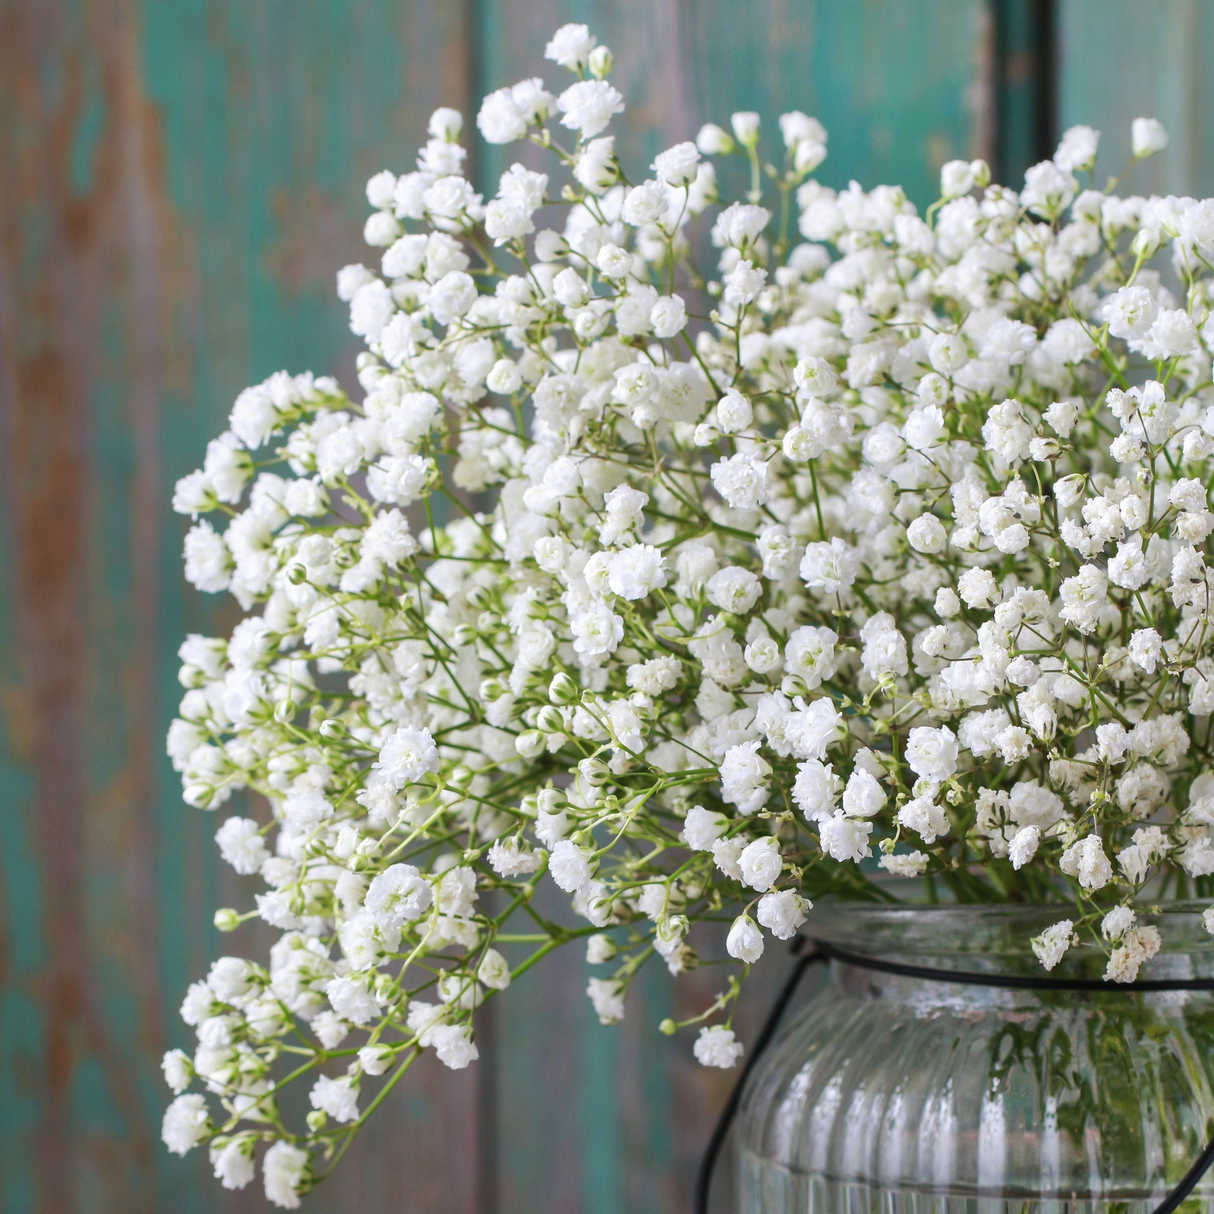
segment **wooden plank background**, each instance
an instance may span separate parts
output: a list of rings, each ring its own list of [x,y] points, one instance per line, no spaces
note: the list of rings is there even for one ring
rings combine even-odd
[[[187,1040],[175,1010],[187,985],[223,947],[209,923],[213,909],[251,898],[217,862],[212,819],[183,805],[161,741],[177,700],[174,651],[185,632],[230,628],[234,610],[184,587],[178,566],[183,524],[167,508],[173,480],[196,465],[240,388],[282,367],[336,374],[351,385],[356,346],[332,290],[335,269],[362,256],[363,182],[377,168],[407,168],[435,105],[456,105],[471,117],[484,91],[543,70],[542,44],[561,21],[586,20],[615,51],[628,106],[620,131],[623,156],[640,171],[662,147],[739,108],[758,109],[770,135],[781,110],[797,107],[822,118],[831,133],[827,183],[901,181],[920,206],[930,200],[940,162],[999,151],[1010,175],[1041,151],[1033,27],[1038,0],[201,0],[0,0],[0,840],[0,1212],[180,1214],[264,1209],[259,1189],[226,1195],[198,1153],[182,1162],[160,1147],[160,1053]],[[459,1076],[422,1067],[383,1110],[343,1165],[341,1182],[308,1199],[311,1211],[591,1214],[686,1210],[697,1158],[730,1080],[691,1063],[689,1040],[659,1037],[656,1022],[715,988],[705,971],[678,988],[655,969],[636,989],[622,1028],[601,1029],[584,1001],[585,962],[567,953],[514,988],[482,1025],[483,1062]],[[1195,191],[1214,187],[1211,91],[1202,70],[1214,40],[1208,0],[1058,0],[1058,117],[1103,127],[1111,160],[1123,150],[1130,117],[1155,113],[1174,140],[1137,186]],[[473,146],[478,184],[490,192],[510,150]],[[784,962],[772,959],[739,1018],[749,1033]]]

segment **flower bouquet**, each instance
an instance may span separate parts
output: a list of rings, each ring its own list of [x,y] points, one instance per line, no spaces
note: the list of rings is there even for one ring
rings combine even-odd
[[[461,115],[438,109],[414,170],[371,177],[365,237],[379,260],[337,274],[361,352],[356,399],[330,378],[282,372],[241,393],[201,469],[178,482],[173,507],[195,519],[185,541],[185,577],[202,592],[233,594],[246,614],[228,638],[190,636],[180,649],[183,698],[167,744],[190,805],[217,814],[222,858],[262,885],[245,908],[217,912],[223,932],[255,916],[282,933],[267,957],[223,956],[184,998],[197,1049],[166,1054],[165,1143],[179,1153],[204,1143],[225,1187],[249,1184],[260,1152],[266,1196],[293,1209],[424,1050],[458,1069],[476,1060],[475,1010],[559,945],[580,941],[598,969],[587,992],[604,1024],[623,1017],[630,983],[647,961],[685,972],[717,938],[693,925],[725,920],[730,978],[687,1027],[700,1063],[730,1068],[744,1051],[730,1026],[741,979],[771,941],[793,937],[820,899],[1059,905],[1030,946],[1048,971],[1078,942],[1101,950],[1109,983],[1131,981],[1162,944],[1142,907],[1214,891],[1210,576],[1214,200],[1126,197],[1094,184],[1098,132],[1076,126],[1017,191],[993,184],[983,161],[944,164],[940,199],[921,217],[899,187],[828,189],[815,179],[828,135],[811,116],[783,114],[776,142],[745,112],[661,153],[639,178],[617,158],[609,123],[624,109],[607,48],[575,24],[556,31],[545,56],[573,76],[565,88],[531,78],[485,97],[476,125],[489,143],[525,145],[487,203],[464,176]],[[571,916],[555,923],[531,904],[547,882],[571,898]],[[277,1096],[292,1083],[308,1085],[307,1120],[287,1124]],[[1135,121],[1135,161],[1167,143],[1158,122]],[[747,182],[742,200],[719,198],[717,167]],[[234,814],[223,807],[242,788],[261,795]]]

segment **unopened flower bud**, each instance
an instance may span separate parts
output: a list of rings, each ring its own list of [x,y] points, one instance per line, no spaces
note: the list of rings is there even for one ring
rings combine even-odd
[[[662,1020],[659,1025],[659,1031],[665,1035],[672,1036],[677,1032],[677,1025],[675,1021],[669,1017]]]
[[[524,758],[531,759],[538,757],[546,749],[546,740],[543,734],[537,729],[531,729],[524,732],[517,737],[515,743],[517,753]]]
[[[576,682],[571,676],[564,672],[559,672],[552,680],[549,686],[549,698],[556,705],[570,705],[576,702],[579,690]]]
[[[237,911],[231,908],[221,908],[215,912],[213,922],[218,931],[226,933],[234,931],[240,924],[241,920]]]
[[[484,702],[490,703],[494,702],[507,692],[505,686],[497,678],[490,678],[482,681],[479,688],[479,697]]]
[[[603,79],[611,73],[614,65],[614,56],[608,47],[601,45],[595,47],[589,57],[588,66],[593,76],[598,79]]]
[[[558,709],[551,705],[545,705],[538,713],[536,723],[538,729],[546,734],[556,733],[564,730],[564,718]]]
[[[592,786],[599,786],[606,782],[610,775],[610,769],[600,760],[593,758],[588,758],[580,761],[577,768],[583,779]]]
[[[759,139],[760,117],[757,112],[749,111],[739,111],[731,115],[731,126],[735,137],[739,142],[748,147],[756,145]]]

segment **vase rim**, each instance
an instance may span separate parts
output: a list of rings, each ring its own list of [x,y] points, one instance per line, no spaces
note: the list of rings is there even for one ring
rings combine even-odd
[[[1081,914],[1072,904],[959,904],[859,903],[825,898],[816,904],[802,929],[803,935],[863,954],[886,957],[937,958],[949,968],[958,968],[954,958],[961,956],[993,962],[1004,960],[1017,969],[1031,956],[1030,939],[1063,919],[1078,920]],[[1148,905],[1136,911],[1138,926],[1157,926],[1162,940],[1160,954],[1202,954],[1214,961],[1214,936],[1206,930],[1201,914],[1214,903],[1209,900],[1176,900]],[[1061,973],[1088,966],[1106,955],[1111,946],[1085,931],[1071,947]]]

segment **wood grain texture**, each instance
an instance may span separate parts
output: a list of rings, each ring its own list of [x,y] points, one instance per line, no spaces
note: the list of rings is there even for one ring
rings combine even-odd
[[[1163,123],[1171,138],[1165,151],[1135,166],[1122,187],[1129,192],[1208,196],[1214,191],[1214,90],[1210,86],[1209,67],[1214,50],[1214,7],[1204,0],[1060,0],[1060,112],[1062,127],[1083,122],[1103,131],[1097,166],[1097,181],[1124,170],[1130,157],[1130,123],[1137,116],[1155,117]]]
[[[196,465],[240,387],[281,367],[351,373],[356,346],[331,288],[336,268],[361,254],[362,180],[418,143],[435,104],[467,105],[467,38],[462,7],[320,0],[286,3],[24,0],[0,8],[0,300],[4,607],[0,678],[0,1208],[7,1212],[262,1210],[259,1191],[232,1197],[215,1185],[202,1154],[178,1161],[158,1143],[165,1095],[157,1060],[167,1045],[187,1043],[176,1009],[186,987],[224,948],[209,922],[216,905],[249,902],[252,890],[219,873],[211,819],[180,804],[180,784],[163,756],[163,732],[179,697],[173,652],[186,632],[230,627],[232,609],[184,588],[178,559],[184,524],[167,510],[173,480]],[[476,1078],[424,1067],[347,1162],[345,1190],[321,1189],[313,1208],[427,1211],[478,1206]]]
[[[218,0],[8,0],[0,9],[0,570],[0,1210],[195,1214],[265,1208],[258,1189],[231,1196],[217,1187],[202,1156],[168,1157],[159,1142],[161,1051],[188,1039],[175,1011],[186,986],[225,946],[208,925],[217,905],[248,905],[252,886],[219,866],[209,817],[184,806],[161,741],[179,696],[174,653],[185,632],[228,629],[235,609],[186,588],[178,564],[184,524],[167,510],[173,480],[197,465],[240,388],[282,367],[352,377],[355,344],[331,289],[336,268],[363,255],[361,181],[380,167],[407,168],[434,105],[458,105],[470,118],[483,91],[543,71],[542,44],[562,20],[587,20],[618,55],[617,82],[629,97],[620,150],[638,176],[661,148],[740,107],[757,109],[772,140],[779,112],[796,106],[822,118],[832,135],[826,183],[901,181],[922,207],[946,158],[987,154],[991,145],[990,20],[981,0]],[[579,951],[568,951],[518,984],[482,1024],[483,1064],[457,1076],[428,1064],[409,1077],[346,1159],[341,1180],[308,1199],[312,1211],[550,1211],[556,1214],[686,1210],[697,1160],[732,1076],[695,1067],[688,1036],[669,1040],[654,1031],[663,1015],[688,1016],[719,988],[721,972],[707,967],[676,985],[656,966],[635,987],[621,1028],[599,1027],[583,994],[589,972]],[[780,978],[782,953],[759,968],[737,1022],[747,1040]],[[475,145],[476,176],[489,191],[515,151]]]

